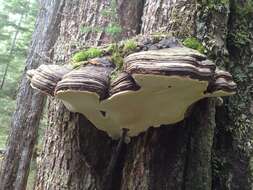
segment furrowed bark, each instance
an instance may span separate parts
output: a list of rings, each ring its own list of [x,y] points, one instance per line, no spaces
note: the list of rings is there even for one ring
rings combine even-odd
[[[117,142],[113,141],[102,132],[98,131],[86,118],[78,114],[73,114],[64,109],[62,103],[56,102],[52,100],[49,116],[51,123],[45,135],[44,150],[39,168],[35,189],[103,189],[102,183],[106,169],[113,151],[117,147]],[[67,1],[63,11],[64,16],[61,22],[61,31],[54,50],[55,54],[54,59],[57,63],[69,60],[71,52],[76,51],[82,46],[91,44],[100,45],[98,44],[109,42],[110,38],[105,33],[82,33],[81,27],[86,26],[104,26],[107,22],[105,18],[99,13],[108,5],[109,1],[95,1],[91,0],[87,1]],[[139,23],[142,6],[142,0],[133,0],[125,2],[119,2],[119,5],[124,6],[124,11],[120,13],[120,22],[124,23],[127,33],[122,34],[124,38],[136,33],[139,28]],[[113,181],[112,188],[119,189],[120,181],[120,174],[116,171],[118,182]],[[63,135],[71,135],[74,137],[63,138]],[[65,130],[62,129],[62,122],[64,121]],[[116,168],[121,168],[120,163],[117,163]],[[127,14],[132,16],[129,18],[124,16]],[[62,153],[54,153],[56,150]],[[70,114],[72,119],[68,119]]]
[[[222,57],[224,61],[220,64],[232,73],[238,85],[238,90],[237,95],[230,98],[225,101],[225,107],[218,108],[216,121],[217,125],[213,156],[214,159],[213,166],[215,166],[214,178],[213,182],[216,189],[242,189],[249,190],[253,188],[252,167],[252,153],[253,115],[252,108],[253,96],[252,91],[253,87],[252,82],[253,77],[252,69],[249,68],[252,63],[252,55],[253,51],[252,47],[253,43],[253,35],[252,24],[253,14],[252,1],[231,0],[229,6],[229,11],[227,23],[227,32],[225,44],[227,45],[228,55]],[[247,36],[242,37],[243,33]]]
[[[208,8],[204,3],[200,4],[198,16],[196,21],[197,25],[197,36],[203,43],[208,50],[209,56],[215,61],[217,65],[228,70],[233,75],[238,87],[237,95],[224,99],[225,104],[217,109],[215,134],[214,139],[214,144],[212,152],[212,170],[213,182],[212,180],[213,189],[252,189],[252,148],[251,144],[252,138],[252,126],[253,116],[251,111],[253,98],[252,93],[248,89],[252,89],[252,71],[249,69],[252,62],[252,46],[253,41],[252,36],[252,24],[253,12],[252,5],[250,6],[251,1],[232,0],[223,4],[212,4],[212,8]],[[242,34],[246,34],[245,38],[241,36]]]

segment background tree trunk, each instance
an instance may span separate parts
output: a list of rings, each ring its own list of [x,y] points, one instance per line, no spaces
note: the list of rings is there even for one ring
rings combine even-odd
[[[38,67],[42,62],[44,63],[48,61],[48,58],[52,57],[52,48],[58,36],[59,27],[59,23],[61,16],[61,10],[64,4],[64,0],[58,0],[54,1],[41,1],[41,9],[37,19],[35,32],[34,32],[30,51],[26,63],[26,68],[23,75],[17,98],[17,107],[12,119],[10,136],[9,136],[7,148],[4,160],[2,164],[0,176],[0,189],[5,190],[21,190],[25,189],[29,171],[29,166],[37,136],[38,127],[45,99],[43,95],[33,90],[32,89],[26,77],[26,70]]]
[[[156,0],[133,0],[118,2],[120,20],[124,31],[123,38],[140,33],[147,34],[156,31],[168,32],[180,38],[194,36],[201,40],[208,51],[208,56],[220,66],[225,67],[233,73],[239,86],[238,95],[225,99],[225,106],[218,108],[215,119],[215,99],[205,99],[200,101],[195,105],[191,116],[180,123],[155,129],[151,128],[146,132],[132,139],[131,143],[124,147],[113,175],[112,189],[133,190],[163,189],[184,190],[237,189],[252,189],[252,180],[250,163],[252,152],[252,105],[252,76],[247,68],[250,63],[252,51],[252,11],[249,16],[243,17],[240,11],[246,7],[249,11],[249,1],[234,0],[221,2],[204,2],[192,0]],[[35,189],[103,189],[102,181],[108,164],[117,143],[106,136],[104,132],[99,131],[86,119],[82,115],[71,113],[57,100],[50,100],[49,125],[46,132],[44,146],[38,173]],[[100,13],[110,1],[76,0],[66,2],[64,6],[60,26],[60,33],[54,49],[54,61],[61,63],[67,60],[71,52],[86,44],[91,44],[90,39],[96,44],[109,41],[105,33],[87,34],[81,33],[81,26],[104,26],[107,22]],[[250,35],[242,39],[238,35],[239,31]]]
[[[20,17],[17,27],[16,31],[15,32],[12,40],[11,45],[9,52],[9,56],[8,54],[9,57],[13,57],[13,53],[16,46],[16,43],[19,32],[20,29],[19,29],[21,26],[24,15],[23,13]],[[9,60],[6,64],[4,71],[4,73],[1,81],[0,90],[3,89],[5,82],[9,67],[11,60]]]

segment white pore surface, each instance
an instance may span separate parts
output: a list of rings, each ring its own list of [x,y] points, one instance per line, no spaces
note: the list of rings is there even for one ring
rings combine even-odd
[[[97,128],[106,132],[114,139],[119,138],[123,127],[129,129],[128,136],[135,136],[151,127],[158,127],[163,124],[172,124],[183,120],[187,109],[191,105],[195,102],[205,97],[220,96],[225,96],[230,95],[229,93],[222,91],[215,92],[214,94],[204,94],[208,86],[208,82],[191,79],[187,77],[150,75],[134,74],[133,77],[137,83],[142,88],[137,91],[126,91],[117,93],[105,100],[99,102],[99,96],[95,93],[83,91],[61,91],[57,93],[56,97],[62,100],[64,104],[70,111],[81,113],[87,117]],[[106,112],[105,117],[100,111]]]

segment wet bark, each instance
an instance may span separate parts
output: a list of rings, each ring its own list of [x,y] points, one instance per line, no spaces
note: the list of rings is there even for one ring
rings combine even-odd
[[[218,109],[215,122],[215,99],[204,99],[195,104],[190,116],[180,123],[155,129],[151,128],[146,132],[132,139],[130,144],[124,146],[113,173],[112,189],[133,190],[163,189],[184,190],[237,189],[251,189],[250,174],[235,167],[229,168],[228,175],[220,175],[221,168],[214,165],[219,161],[215,160],[218,152],[218,158],[224,158],[230,164],[240,164],[238,156],[243,155],[243,166],[248,169],[250,156],[236,146],[243,140],[237,138],[239,134],[232,131],[223,131],[219,128],[233,128],[236,124],[230,122],[231,114],[236,107],[231,106],[233,99],[224,100],[229,103]],[[71,113],[65,109],[61,102],[51,99],[49,107],[49,125],[45,135],[44,146],[38,173],[35,189],[103,189],[104,175],[114,151],[117,146],[117,142],[113,141],[102,132],[97,130],[83,115]],[[240,3],[235,1],[219,5],[219,9],[208,7],[205,3],[200,4],[192,0],[187,1],[179,0],[174,1],[166,0],[157,1],[146,0],[144,5],[142,0],[132,0],[130,1],[119,1],[120,19],[125,29],[124,37],[134,35],[140,32],[144,34],[155,32],[168,32],[180,38],[194,36],[201,40],[209,52],[208,56],[216,61],[218,65],[227,67],[231,63],[236,64],[242,58],[234,59],[234,53],[228,43],[234,44],[228,41],[228,34],[236,27],[230,22],[233,3]],[[54,50],[54,61],[61,63],[69,59],[70,53],[85,45],[108,42],[109,38],[103,33],[81,33],[81,26],[103,26],[108,22],[99,14],[109,1],[75,0],[77,1],[67,1],[63,9],[60,31]],[[221,140],[230,137],[230,144]],[[239,89],[239,94],[244,96],[243,89]],[[251,116],[246,108],[247,118]],[[249,100],[244,106],[249,108]],[[222,146],[229,146],[220,151]],[[229,67],[232,72],[236,70]],[[229,153],[223,154],[228,149]],[[245,57],[250,56],[245,53]],[[250,126],[246,126],[249,131]],[[214,128],[216,123],[218,127]]]
[[[59,22],[61,15],[59,14],[64,3],[64,1],[43,1],[41,4],[41,9],[36,22],[36,28],[34,32],[29,54],[26,63],[26,67],[21,81],[17,98],[17,108],[13,115],[11,125],[11,130],[8,141],[7,148],[4,160],[2,164],[0,175],[0,189],[7,190],[21,190],[25,189],[29,171],[29,167],[37,135],[38,127],[45,99],[43,95],[33,90],[32,89],[26,77],[26,70],[38,67],[42,62],[44,63],[50,61],[50,56],[52,59],[52,48],[57,38],[58,34]]]

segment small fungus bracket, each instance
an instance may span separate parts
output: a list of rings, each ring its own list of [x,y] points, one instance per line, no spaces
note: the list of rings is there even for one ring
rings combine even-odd
[[[129,54],[124,57],[124,64],[121,71],[119,71],[115,79],[111,81],[111,76],[115,70],[115,66],[111,61],[110,57],[106,56],[92,59],[78,69],[72,69],[66,66],[50,65],[41,65],[38,69],[27,71],[27,77],[31,82],[31,86],[46,94],[53,96],[63,101],[64,105],[71,111],[80,113],[84,115],[99,129],[105,131],[108,135],[114,139],[120,138],[122,129],[128,129],[128,134],[130,137],[135,136],[142,132],[147,130],[150,126],[158,127],[163,124],[172,124],[183,120],[189,107],[199,100],[208,97],[214,97],[229,96],[235,94],[237,86],[234,82],[230,73],[218,69],[214,63],[206,58],[207,57],[197,51],[183,46],[173,38],[165,38],[158,40],[147,38],[136,42],[136,52]]]

